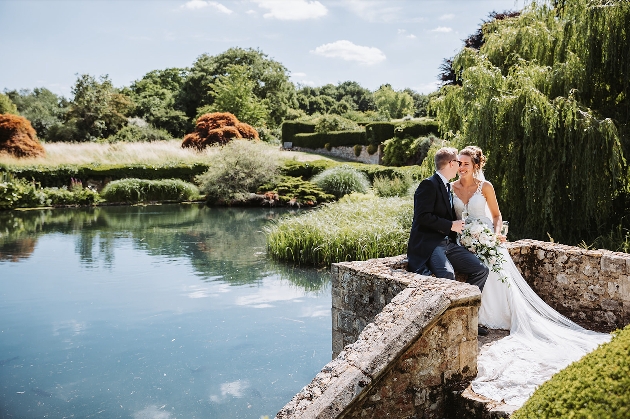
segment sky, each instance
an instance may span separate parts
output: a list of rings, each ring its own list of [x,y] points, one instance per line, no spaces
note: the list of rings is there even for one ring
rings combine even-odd
[[[294,83],[304,86],[319,86],[351,80],[371,90],[389,82],[395,90],[410,88],[421,93],[430,93],[438,87],[439,67],[444,59],[454,56],[463,46],[462,40],[474,33],[491,11],[522,10],[528,0],[330,0],[84,0],[0,0],[0,37],[5,45],[0,61],[0,91],[45,87],[57,94],[70,98],[72,87],[79,74],[108,75],[116,87],[128,86],[151,70],[190,67],[201,54],[216,55],[232,47],[258,49],[287,68]]]

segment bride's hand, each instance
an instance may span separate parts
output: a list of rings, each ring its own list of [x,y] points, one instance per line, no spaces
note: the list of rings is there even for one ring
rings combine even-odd
[[[507,237],[506,236],[501,234],[497,234],[497,236],[499,239],[501,243],[505,243],[507,241]]]

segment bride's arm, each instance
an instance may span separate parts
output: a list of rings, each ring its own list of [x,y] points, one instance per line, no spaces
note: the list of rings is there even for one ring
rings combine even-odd
[[[497,200],[494,188],[490,182],[485,181],[482,188],[482,192],[485,198],[492,217],[493,224],[495,232],[499,236],[501,232],[502,222],[502,217]]]

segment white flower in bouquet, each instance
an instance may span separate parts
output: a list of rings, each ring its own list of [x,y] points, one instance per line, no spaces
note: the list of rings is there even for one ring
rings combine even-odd
[[[485,223],[477,219],[468,219],[460,237],[460,244],[473,253],[494,272],[499,274],[499,280],[505,283],[507,279],[501,268],[501,264],[505,261],[502,255],[497,249],[501,244],[497,235],[491,231]]]

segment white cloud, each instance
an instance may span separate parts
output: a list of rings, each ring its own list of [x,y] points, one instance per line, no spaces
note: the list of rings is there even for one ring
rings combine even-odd
[[[295,72],[291,73],[291,76],[296,77],[306,77],[307,75],[306,73],[300,72]]]
[[[398,29],[398,34],[403,36],[406,38],[410,39],[414,39],[417,37],[413,34],[407,33],[408,32],[404,29]]]
[[[453,14],[445,14],[441,16],[440,15],[439,20],[449,20],[454,18],[456,16]]]
[[[345,0],[343,3],[350,11],[356,14],[363,19],[372,22],[378,21],[391,22],[401,20],[401,7],[392,7],[391,4],[386,1],[376,1],[354,0]]]
[[[195,10],[202,9],[208,7],[212,7],[218,11],[229,15],[233,13],[233,11],[222,4],[215,1],[197,0],[190,0],[180,7],[191,10]]]
[[[302,0],[293,0],[289,1],[283,0],[253,0],[261,8],[268,10],[269,11],[262,16],[265,18],[273,18],[281,20],[297,20],[316,19],[324,16],[328,13],[328,9],[323,4],[318,1]]]
[[[340,58],[349,61],[355,61],[361,64],[372,65],[385,60],[386,58],[385,54],[377,48],[357,45],[347,40],[341,40],[319,46],[310,52],[326,57],[333,58]]]
[[[452,31],[452,28],[448,27],[438,27],[430,31],[433,32],[437,32],[448,33]]]
[[[252,15],[258,13],[254,10],[250,9],[246,11],[246,14]]]

